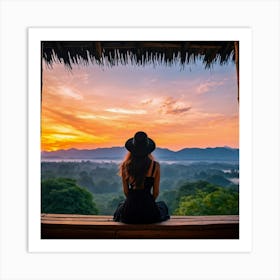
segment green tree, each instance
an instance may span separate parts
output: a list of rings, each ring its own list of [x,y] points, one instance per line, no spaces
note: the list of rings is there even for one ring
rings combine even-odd
[[[160,201],[162,200],[168,205],[169,211],[170,214],[174,214],[175,209],[178,207],[178,203],[176,202],[177,194],[177,190],[173,189],[174,190],[168,190],[161,192],[158,199],[156,200]]]
[[[96,187],[95,185],[94,192],[97,193],[116,193],[121,190],[121,187],[119,182],[106,180],[105,179],[101,179],[96,182]]]
[[[93,195],[87,190],[76,185],[76,181],[72,179],[64,178],[59,178],[55,179],[49,179],[41,182],[41,213],[49,213],[72,214],[96,214],[99,213],[93,200]]]
[[[175,215],[239,215],[239,197],[238,193],[221,187],[219,187],[212,192],[207,193],[207,192],[201,190],[197,190],[195,194],[184,196],[180,198],[179,206],[175,211]]]
[[[212,192],[218,189],[219,187],[210,183],[206,181],[198,181],[194,182],[187,182],[185,183],[179,188],[177,198],[179,198],[183,196],[193,195],[194,194],[199,190],[208,193]]]
[[[85,171],[81,171],[79,174],[79,177],[77,181],[78,183],[81,187],[85,187],[91,191],[94,191],[94,183],[91,176]]]

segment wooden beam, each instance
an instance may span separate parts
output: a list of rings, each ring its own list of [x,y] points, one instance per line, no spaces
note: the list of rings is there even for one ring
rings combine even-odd
[[[42,214],[41,219],[41,239],[116,239],[114,238],[122,239],[151,239],[155,238],[160,239],[239,239],[239,216],[172,216],[170,220],[161,223],[147,224],[126,224],[118,222],[114,222],[111,216],[72,215],[64,214]]]
[[[238,103],[239,101],[239,41],[235,41],[234,43],[235,57],[236,72],[237,76],[237,80],[238,94]]]
[[[76,48],[81,47],[90,48],[94,45],[98,49],[100,50],[100,44],[105,49],[128,49],[133,48],[131,49],[140,48],[173,48],[175,49],[185,47],[187,43],[189,49],[218,49],[222,47],[219,43],[213,42],[213,44],[208,44],[203,42],[200,44],[197,42],[188,41],[176,42],[158,42],[132,41],[128,41],[120,42],[122,41],[114,42],[106,41],[102,42],[92,41],[94,42],[88,41],[83,41],[79,42],[79,41],[75,42],[75,41],[71,42],[71,41],[60,42],[59,46],[56,42],[47,41],[45,48],[52,48],[59,47],[61,51],[61,47],[70,48]]]

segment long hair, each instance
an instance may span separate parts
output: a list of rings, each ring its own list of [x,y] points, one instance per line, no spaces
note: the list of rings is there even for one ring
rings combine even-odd
[[[142,186],[147,173],[153,158],[151,154],[148,155],[143,157],[137,157],[133,156],[130,152],[128,152],[123,162],[121,163],[120,168],[120,176],[124,177],[126,181],[127,180],[130,181],[135,182],[136,188],[138,188]]]

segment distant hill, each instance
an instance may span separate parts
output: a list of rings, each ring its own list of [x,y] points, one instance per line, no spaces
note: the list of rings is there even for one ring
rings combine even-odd
[[[239,149],[235,149],[226,147],[217,147],[215,148],[186,148],[175,152],[168,149],[161,148],[157,148],[153,154],[157,160],[190,160],[197,161],[195,160],[222,161],[239,161]],[[127,152],[127,150],[123,147],[113,147],[111,148],[101,148],[85,150],[71,149],[65,150],[61,150],[50,152],[43,151],[41,154],[42,160],[53,159],[69,159],[102,160],[122,160]]]

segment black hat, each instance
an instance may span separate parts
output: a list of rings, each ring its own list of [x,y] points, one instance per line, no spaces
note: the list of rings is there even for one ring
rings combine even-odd
[[[133,138],[128,139],[125,144],[126,149],[130,152],[135,156],[142,157],[140,156],[145,156],[151,153],[155,150],[156,146],[154,141],[152,139],[148,138],[147,134],[144,132],[140,131],[136,133]]]

